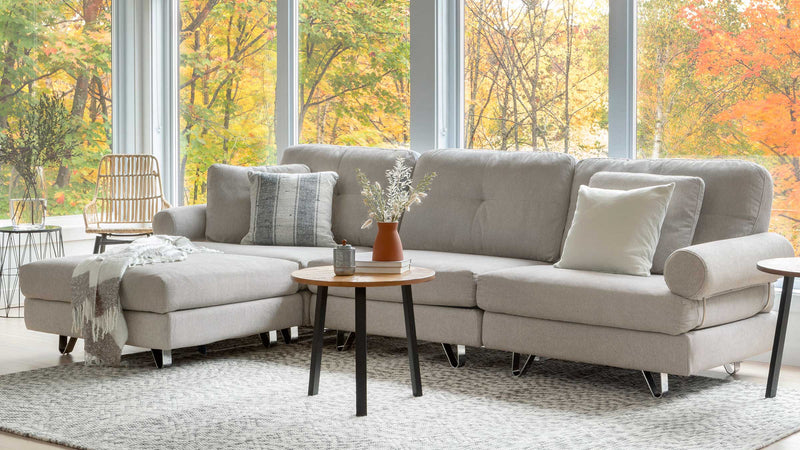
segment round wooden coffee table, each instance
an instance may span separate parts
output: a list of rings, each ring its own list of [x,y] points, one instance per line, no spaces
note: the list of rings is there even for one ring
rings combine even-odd
[[[291,277],[298,283],[318,286],[315,314],[310,373],[309,378],[308,395],[312,396],[318,394],[328,287],[355,287],[356,385],[356,416],[363,416],[367,415],[367,372],[366,367],[367,347],[366,324],[366,287],[401,286],[408,347],[408,354],[413,396],[422,396],[422,391],[418,357],[412,292],[411,285],[430,281],[435,278],[435,272],[431,269],[416,267],[402,274],[360,274],[349,276],[335,276],[333,266],[322,266],[303,269],[293,272]]]
[[[774,338],[765,397],[772,398],[776,396],[779,376],[781,365],[786,332],[792,297],[794,278],[800,276],[800,258],[795,257],[779,258],[758,261],[757,266],[758,270],[771,274],[783,276],[783,282],[777,322]]]

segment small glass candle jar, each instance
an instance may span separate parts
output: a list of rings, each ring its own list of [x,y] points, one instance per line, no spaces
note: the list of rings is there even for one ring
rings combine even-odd
[[[337,246],[333,250],[334,271],[335,275],[339,276],[354,275],[356,270],[355,253],[355,249],[344,240],[343,240],[342,245]]]

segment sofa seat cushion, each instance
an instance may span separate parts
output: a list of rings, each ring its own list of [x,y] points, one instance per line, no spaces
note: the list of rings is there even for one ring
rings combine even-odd
[[[120,288],[121,303],[124,310],[161,313],[270,298],[293,294],[298,291],[298,285],[291,280],[291,272],[298,269],[298,263],[286,260],[251,256],[211,253],[190,254],[185,261],[131,267],[125,272]],[[74,268],[88,256],[83,255],[34,262],[23,266],[20,271],[20,286],[24,297],[54,301],[71,302],[70,282]]]
[[[772,286],[767,283],[709,298],[704,302],[685,298],[671,293],[661,275],[645,277],[554,268],[549,265],[521,267],[479,275],[477,282],[477,305],[486,311],[526,317],[678,335],[694,329],[705,328],[747,318],[772,307]]]
[[[417,250],[404,250],[404,257],[411,258],[411,265],[429,268],[436,271],[436,278],[432,281],[413,286],[413,299],[415,304],[422,304],[439,306],[476,307],[476,285],[475,280],[478,275],[498,270],[524,266],[530,266],[546,263],[529,260],[479,255]],[[402,302],[402,293],[400,287],[380,287],[367,289],[367,298],[371,300]],[[354,298],[354,288],[332,288],[328,291],[331,296]],[[324,259],[312,261],[308,264],[311,267],[331,264],[331,257]],[[309,286],[312,292],[316,292],[316,286]]]
[[[273,246],[249,245],[207,242],[199,242],[196,244],[209,248],[221,251],[227,254],[243,255],[282,259],[295,262],[299,264],[301,268],[308,267],[310,261],[319,260],[321,265],[326,265],[321,262],[326,260],[328,264],[332,264],[333,249],[328,247]],[[355,247],[357,253],[372,251],[370,247]]]

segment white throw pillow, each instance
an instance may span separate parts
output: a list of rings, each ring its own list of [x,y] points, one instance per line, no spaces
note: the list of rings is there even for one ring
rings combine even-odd
[[[675,182],[670,184],[629,190],[625,191],[593,188],[584,185],[579,189],[573,221],[566,238],[561,259],[554,265],[558,268],[585,270],[643,276],[649,276],[662,224],[666,215],[669,202],[675,187]]]
[[[664,185],[675,182],[675,186],[661,230],[660,237],[653,258],[652,274],[663,274],[664,267],[667,259],[674,251],[692,245],[694,235],[702,206],[705,187],[703,179],[698,177],[622,172],[598,172],[592,176],[588,185],[592,188],[627,190],[660,185]]]

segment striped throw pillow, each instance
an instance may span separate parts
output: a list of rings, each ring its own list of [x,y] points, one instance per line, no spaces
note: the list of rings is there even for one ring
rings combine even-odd
[[[334,172],[324,172],[297,174],[281,173],[249,172],[251,205],[250,224],[248,234],[242,239],[241,244],[334,247],[335,243],[331,229],[332,225],[332,206],[334,189],[339,175]]]

